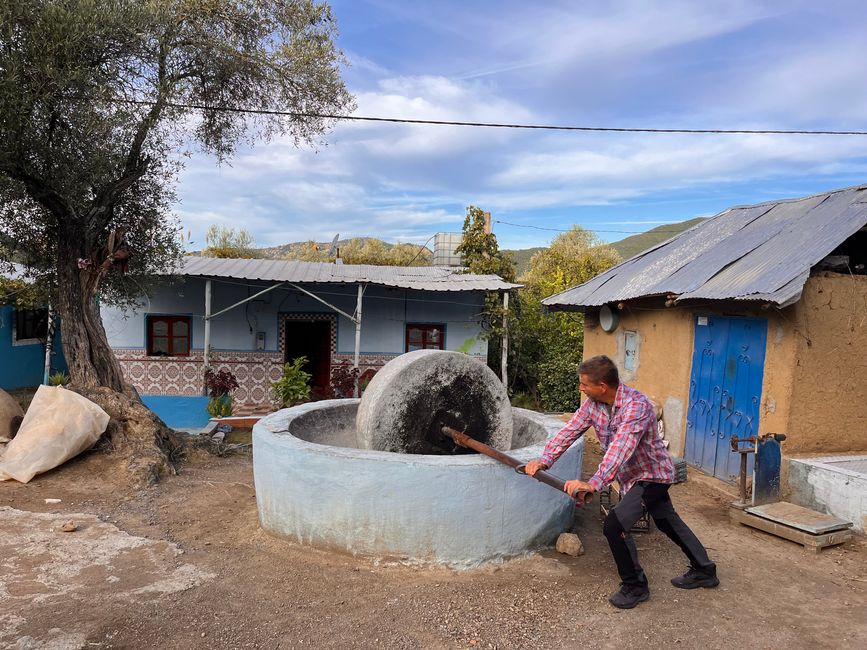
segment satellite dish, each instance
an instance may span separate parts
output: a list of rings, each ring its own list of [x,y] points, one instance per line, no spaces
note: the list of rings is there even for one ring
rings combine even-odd
[[[605,304],[600,310],[599,317],[599,321],[603,331],[610,333],[617,329],[619,322],[619,313],[617,309]]]
[[[329,257],[336,255],[339,237],[339,233],[334,237],[330,248],[328,252]]]

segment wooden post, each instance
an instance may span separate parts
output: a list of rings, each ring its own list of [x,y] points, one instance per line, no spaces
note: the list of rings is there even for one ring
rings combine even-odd
[[[203,364],[204,371],[208,369],[210,364],[210,345],[211,323],[212,299],[212,281],[208,278],[205,285],[205,305],[204,328],[204,341]],[[207,394],[206,389],[203,382],[203,395]]]

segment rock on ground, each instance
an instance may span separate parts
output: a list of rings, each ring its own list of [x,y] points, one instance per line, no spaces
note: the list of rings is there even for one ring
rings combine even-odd
[[[562,533],[558,538],[556,544],[556,550],[561,553],[575,557],[580,556],[584,554],[584,547],[578,535],[573,533]]]

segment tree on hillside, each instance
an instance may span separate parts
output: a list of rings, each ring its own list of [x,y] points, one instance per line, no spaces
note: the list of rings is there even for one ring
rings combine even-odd
[[[510,324],[511,339],[510,364],[515,388],[529,393],[537,404],[548,410],[568,411],[577,408],[579,397],[577,368],[582,359],[583,343],[583,314],[564,312],[546,314],[540,300],[553,294],[589,280],[620,261],[619,255],[612,247],[603,245],[591,232],[576,226],[567,232],[558,235],[547,249],[540,250],[532,257],[529,269],[519,280],[526,286],[518,291],[518,297]]]
[[[385,265],[394,266],[428,266],[432,259],[432,254],[429,249],[412,244],[403,244],[389,245],[379,239],[371,238],[353,238],[339,247],[339,254],[344,263],[351,264]],[[328,246],[323,247],[312,241],[308,241],[290,252],[284,259],[290,260],[314,262],[335,262],[336,255],[329,255]]]
[[[368,264],[387,265],[387,245],[381,240],[374,238],[366,237],[368,238],[353,238],[339,248],[340,256],[346,264]]]
[[[308,0],[118,0],[108,3],[97,0],[17,0],[0,5],[0,241],[14,242],[14,255],[25,262],[29,276],[48,278],[53,302],[62,321],[64,350],[74,385],[109,411],[115,449],[127,448],[130,467],[139,478],[154,479],[166,466],[162,451],[172,447],[172,434],[139,402],[134,390],[127,385],[105,337],[96,298],[103,302],[123,301],[139,288],[115,271],[141,276],[173,267],[182,253],[175,220],[169,215],[181,157],[193,144],[222,161],[231,157],[238,142],[286,134],[298,144],[314,142],[330,123],[317,115],[345,113],[353,105],[338,72],[343,57],[334,45],[336,30],[328,5]],[[291,117],[272,116],[269,111],[291,111]],[[252,114],[236,112],[236,106],[263,112]]]
[[[548,248],[543,249],[534,254],[530,261],[528,271],[520,278],[523,283],[544,298],[584,282],[621,261],[620,256],[611,246],[603,245],[593,232],[574,225],[569,231],[557,235]]]
[[[202,250],[201,254],[206,257],[227,258],[254,258],[259,256],[253,247],[253,238],[249,231],[242,228],[237,231],[233,228],[212,224],[205,233],[206,248]]]
[[[433,257],[432,251],[426,247],[408,243],[399,243],[394,245],[389,249],[388,254],[389,264],[396,266],[428,266],[431,264]]]
[[[285,256],[286,260],[302,261],[309,262],[328,262],[333,261],[328,252],[327,248],[323,249],[315,242],[310,240],[302,244]]]

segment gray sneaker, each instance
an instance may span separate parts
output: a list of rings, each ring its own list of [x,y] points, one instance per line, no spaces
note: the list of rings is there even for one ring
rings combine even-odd
[[[629,609],[633,608],[641,602],[648,600],[650,593],[649,588],[645,585],[630,585],[622,584],[620,590],[616,592],[609,597],[609,602],[615,607],[622,609]]]
[[[716,575],[716,567],[713,566],[707,569],[696,569],[690,566],[689,570],[683,575],[672,579],[671,584],[681,589],[712,588],[719,585],[719,580]]]

